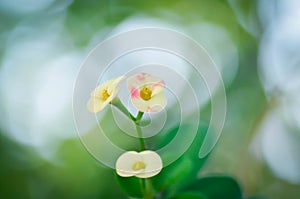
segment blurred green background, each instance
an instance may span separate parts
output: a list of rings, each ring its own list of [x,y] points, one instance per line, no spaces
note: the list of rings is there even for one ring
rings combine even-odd
[[[72,116],[72,97],[73,87],[80,65],[91,49],[107,37],[115,33],[139,27],[163,27],[175,29],[189,35],[204,46],[220,68],[225,83],[227,96],[227,118],[222,136],[203,169],[199,172],[199,176],[223,173],[234,176],[241,185],[245,196],[261,196],[266,198],[279,199],[286,198],[295,199],[300,197],[300,15],[298,10],[300,2],[296,0],[279,0],[275,1],[261,0],[170,0],[163,1],[79,0],[0,0],[0,168],[0,198],[92,198],[125,198],[124,192],[118,187],[113,170],[106,168],[96,161],[85,149],[78,138]],[[203,104],[204,113],[208,108]]]

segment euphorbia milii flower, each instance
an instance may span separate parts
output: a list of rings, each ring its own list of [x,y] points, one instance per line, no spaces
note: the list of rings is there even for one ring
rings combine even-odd
[[[123,177],[128,177],[135,176],[141,178],[149,178],[158,174],[161,170],[163,166],[162,161],[160,157],[156,152],[148,150],[139,153],[134,151],[129,151],[122,154],[118,159],[116,163],[116,168],[117,174]]]
[[[141,73],[130,77],[127,80],[127,85],[130,92],[131,98],[133,104],[139,111],[144,112],[158,112],[162,110],[166,105],[166,100],[167,102],[165,95],[163,91],[164,87],[164,81],[156,77],[146,73]]]
[[[118,86],[119,83],[125,78],[124,76],[120,76],[120,77],[108,81],[102,84],[98,87],[91,93],[91,97],[88,102],[87,105],[88,110],[91,112],[95,113],[100,111],[116,97],[120,89]]]

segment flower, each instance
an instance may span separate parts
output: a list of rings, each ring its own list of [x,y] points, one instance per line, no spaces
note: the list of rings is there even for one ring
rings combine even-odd
[[[162,161],[160,157],[156,152],[148,150],[139,153],[134,151],[129,151],[122,154],[118,159],[116,163],[116,168],[117,174],[123,177],[128,177],[135,176],[141,178],[148,178],[156,175],[161,171],[163,166]]]
[[[120,89],[120,88],[116,86],[125,78],[124,76],[120,76],[120,77],[105,82],[98,87],[91,93],[91,97],[88,102],[87,105],[88,110],[93,113],[96,113],[100,111],[116,97]]]
[[[165,95],[163,91],[164,87],[164,81],[156,77],[146,73],[142,73],[129,77],[127,80],[127,85],[130,92],[131,98],[133,104],[139,111],[144,112],[158,112],[162,110],[166,105],[166,99]]]

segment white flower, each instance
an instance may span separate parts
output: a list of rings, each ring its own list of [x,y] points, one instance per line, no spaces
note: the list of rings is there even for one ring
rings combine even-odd
[[[141,73],[130,77],[127,80],[127,85],[130,92],[131,98],[133,104],[139,111],[144,112],[158,112],[162,110],[166,105],[167,100],[163,91],[164,87],[164,81],[158,78],[146,73]]]
[[[135,176],[141,178],[148,178],[156,175],[161,171],[163,166],[162,161],[160,157],[156,152],[148,150],[139,153],[134,151],[130,151],[126,152],[119,157],[116,163],[116,168],[117,174],[123,177],[128,177]]]
[[[88,110],[91,112],[95,113],[100,111],[116,97],[120,89],[121,88],[117,87],[120,82],[125,78],[124,76],[120,76],[120,77],[110,80],[102,84],[98,87],[91,93],[91,97],[88,102],[87,105]]]

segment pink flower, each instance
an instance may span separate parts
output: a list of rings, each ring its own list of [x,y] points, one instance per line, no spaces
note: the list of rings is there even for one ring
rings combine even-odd
[[[127,85],[130,92],[131,99],[133,104],[139,111],[144,112],[158,112],[162,110],[166,105],[167,100],[163,91],[164,87],[164,81],[156,77],[146,73],[141,73],[130,77],[127,80]]]

